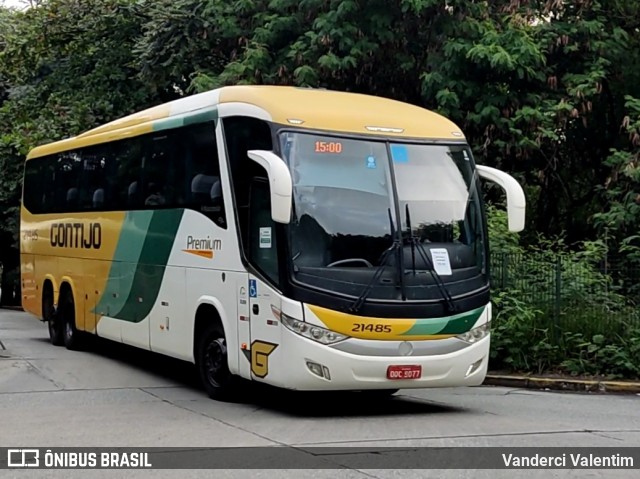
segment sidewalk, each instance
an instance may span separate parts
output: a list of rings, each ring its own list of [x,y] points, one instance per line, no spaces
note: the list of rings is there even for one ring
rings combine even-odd
[[[631,394],[636,394],[640,395],[640,381],[625,381],[584,379],[565,377],[528,376],[504,374],[493,374],[489,373],[486,378],[484,384],[494,386],[537,389],[560,391],[587,392]]]

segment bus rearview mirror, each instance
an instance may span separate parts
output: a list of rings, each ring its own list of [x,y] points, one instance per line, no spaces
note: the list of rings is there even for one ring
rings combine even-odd
[[[476,165],[477,171],[481,177],[500,186],[506,192],[508,220],[508,227],[510,231],[519,232],[524,229],[525,221],[526,198],[523,190],[519,183],[510,175],[500,170],[490,167],[482,165]]]
[[[288,168],[284,161],[271,151],[261,150],[251,150],[247,152],[249,158],[264,167],[267,172],[270,188],[271,214],[273,221],[280,223],[287,224],[290,222],[292,207],[292,179]]]

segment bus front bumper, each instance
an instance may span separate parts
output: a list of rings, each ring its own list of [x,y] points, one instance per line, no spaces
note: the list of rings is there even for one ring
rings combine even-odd
[[[368,356],[346,353],[303,337],[283,328],[283,350],[287,350],[287,361],[282,364],[282,386],[290,389],[303,390],[349,390],[431,388],[473,386],[482,384],[486,376],[489,356],[490,334],[477,342],[457,351],[446,354],[423,356]],[[391,367],[394,376],[405,374],[396,372],[403,369],[410,369],[413,379],[388,379],[388,372]]]

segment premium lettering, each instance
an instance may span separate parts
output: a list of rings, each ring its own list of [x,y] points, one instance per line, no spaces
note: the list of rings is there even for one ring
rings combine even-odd
[[[211,239],[210,237],[202,238],[195,238],[192,236],[187,236],[187,250],[211,250],[220,251],[223,242],[219,239]]]
[[[100,249],[101,245],[102,235],[101,227],[100,223],[91,223],[87,224],[81,223],[54,223],[51,227],[50,242],[53,247],[89,249]]]

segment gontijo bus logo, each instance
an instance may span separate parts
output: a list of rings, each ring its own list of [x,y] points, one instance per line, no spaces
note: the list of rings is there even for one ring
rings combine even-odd
[[[208,236],[205,238],[197,238],[190,235],[187,237],[186,248],[181,251],[192,254],[205,258],[212,259],[215,251],[220,251],[222,247],[222,240],[218,239],[213,239]]]
[[[100,249],[102,241],[102,231],[100,223],[91,223],[87,224],[81,223],[54,223],[51,225],[50,238],[51,246],[55,247],[70,248],[93,249]]]

